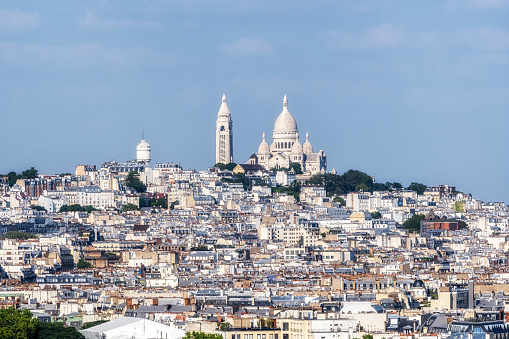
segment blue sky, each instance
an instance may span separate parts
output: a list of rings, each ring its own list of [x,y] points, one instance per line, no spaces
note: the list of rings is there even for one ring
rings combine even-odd
[[[264,130],[271,137],[274,121],[281,111],[283,94],[288,93],[289,109],[297,120],[302,142],[307,131],[315,150],[323,149],[327,155],[329,170],[334,167],[341,173],[351,168],[365,171],[379,181],[420,182],[430,185],[449,184],[486,201],[509,201],[509,132],[509,0],[381,1],[275,1],[271,0],[103,1],[2,1],[0,7],[0,139],[2,146],[0,172],[21,171],[33,165],[46,174],[73,172],[77,164],[100,164],[110,160],[124,161],[135,157],[135,148],[143,131],[152,148],[153,162],[179,162],[186,168],[203,169],[214,163],[215,121],[222,94],[226,93],[234,124],[234,155],[236,162],[246,162],[252,150],[257,150]]]

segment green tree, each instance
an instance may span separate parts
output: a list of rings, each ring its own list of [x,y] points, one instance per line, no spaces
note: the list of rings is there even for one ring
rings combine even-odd
[[[9,172],[7,175],[9,183],[9,186],[12,187],[16,182],[18,178],[16,172]]]
[[[373,339],[373,336],[370,334],[364,334],[362,337],[362,339]]]
[[[304,244],[304,237],[301,235],[298,242],[299,247],[302,247]]]
[[[407,219],[402,225],[402,227],[410,232],[420,232],[420,222],[425,219],[425,215],[419,214],[414,214],[411,218]]]
[[[356,185],[355,190],[357,192],[368,192],[370,189],[366,184],[362,183],[358,185]]]
[[[333,198],[333,202],[338,203],[342,204],[340,205],[342,206],[346,206],[346,202],[345,201],[342,197],[337,196]]]
[[[139,193],[143,193],[146,192],[146,186],[139,178],[139,174],[134,171],[130,171],[124,181],[124,185],[131,188],[135,190]]]
[[[139,210],[138,206],[134,205],[136,204],[129,203],[127,204],[122,205],[121,210],[123,212],[125,212]]]
[[[67,212],[85,212],[89,213],[93,211],[96,211],[97,209],[90,205],[82,206],[78,204],[75,204],[71,205],[62,205],[59,211],[60,213]]]
[[[37,178],[38,174],[38,170],[33,167],[29,168],[31,169],[26,170],[21,173],[21,178],[26,179],[33,179]]]
[[[38,334],[37,338],[40,339],[84,339],[85,337],[73,327],[69,326],[69,327],[64,326],[62,323],[54,322],[51,323],[39,322],[38,330]]]
[[[0,309],[0,338],[5,339],[33,339],[37,338],[37,332],[39,323],[38,319],[34,318],[29,310],[19,310],[12,308]]]
[[[34,205],[30,207],[32,208],[31,209],[39,211],[42,211],[47,212],[46,208],[43,207],[38,205]]]
[[[300,164],[298,163],[292,162],[289,167],[288,170],[290,171],[292,168],[295,172],[295,174],[303,174],[302,168]]]
[[[467,229],[468,227],[468,226],[467,222],[466,222],[462,220],[460,220],[459,223],[459,228],[462,229]]]
[[[230,163],[229,163],[225,165],[225,169],[232,171],[237,165],[237,163],[232,162]]]
[[[87,261],[82,258],[80,258],[78,262],[76,267],[79,269],[86,269],[91,268],[93,267],[91,263]]]
[[[83,324],[81,329],[83,330],[86,329],[102,324],[108,322],[108,320],[96,320],[98,321],[87,322]]]
[[[455,202],[455,211],[458,212],[465,212],[466,210],[466,202],[464,201],[459,201]]]
[[[1,238],[0,239],[13,239],[24,240],[33,238],[37,238],[37,235],[31,233],[16,231],[9,231]]]
[[[427,186],[421,183],[413,182],[408,186],[407,190],[412,190],[416,192],[417,192],[417,194],[421,195],[424,193],[427,188]]]
[[[185,335],[184,339],[223,339],[222,335],[218,334],[211,333],[197,332],[193,332],[195,331],[191,332],[186,332],[186,337]]]
[[[179,202],[180,201],[176,200],[174,201],[170,204],[170,208],[172,211],[175,207],[175,206],[179,204]]]
[[[373,219],[380,219],[382,216],[380,212],[376,211],[374,212],[372,212],[371,215]]]

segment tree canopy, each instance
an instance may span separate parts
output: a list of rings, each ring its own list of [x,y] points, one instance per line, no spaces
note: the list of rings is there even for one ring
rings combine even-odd
[[[80,258],[78,262],[76,267],[79,269],[84,269],[91,268],[93,267],[91,263],[87,261],[82,258]]]
[[[419,214],[414,214],[411,218],[407,219],[402,225],[402,227],[410,232],[420,232],[420,222],[425,219],[425,215]]]
[[[93,211],[96,211],[97,209],[90,205],[82,206],[78,204],[75,204],[71,205],[62,205],[59,211],[60,213],[67,212],[85,212],[89,213]]]
[[[31,167],[31,168],[24,171],[23,170],[21,174],[17,174],[17,173],[12,171],[7,174],[8,180],[11,187],[15,184],[18,179],[33,179],[37,178],[38,174],[38,170],[33,167]]]
[[[138,193],[142,193],[146,192],[146,186],[139,178],[139,174],[134,171],[130,171],[124,181],[124,185],[133,189]]]
[[[168,208],[168,203],[166,199],[167,198],[146,198],[140,197],[140,203],[139,201],[140,208],[147,207],[157,207],[164,208],[164,209]]]
[[[237,165],[237,164],[233,162],[231,163],[226,164],[222,163],[217,163],[213,166],[216,168],[218,168],[224,170],[230,170],[230,171],[234,169]]]
[[[412,182],[408,187],[407,189],[409,190],[413,190],[414,191],[418,193],[416,194],[422,195],[425,191],[427,188],[427,186],[423,184],[415,182]]]
[[[13,239],[24,240],[32,238],[37,238],[37,236],[35,234],[17,231],[9,231],[2,237],[0,239]]]
[[[342,207],[346,206],[346,202],[345,201],[342,197],[337,196],[333,198],[333,202],[338,203],[340,203]]]
[[[125,212],[139,210],[138,206],[134,204],[130,203],[122,205],[121,210],[123,212]]]
[[[194,332],[186,332],[186,337],[185,335],[184,339],[223,339],[222,335],[213,333],[196,332],[192,331]]]
[[[37,318],[33,317],[31,312],[28,310],[19,310],[12,308],[0,309],[0,338],[5,339],[84,339],[84,336],[72,327],[67,327],[60,323],[48,323],[40,322]]]

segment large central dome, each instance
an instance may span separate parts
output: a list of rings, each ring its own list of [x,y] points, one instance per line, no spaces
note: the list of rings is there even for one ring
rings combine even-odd
[[[283,109],[281,113],[276,120],[274,127],[274,132],[297,132],[297,124],[294,118],[290,113],[288,110],[288,103],[286,93],[284,97],[284,102]]]

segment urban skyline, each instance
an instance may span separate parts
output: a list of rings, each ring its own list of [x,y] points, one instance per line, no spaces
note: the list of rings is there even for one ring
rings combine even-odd
[[[0,172],[21,171],[32,166],[44,173],[71,171],[77,163],[99,164],[105,161],[129,159],[143,129],[154,150],[154,162],[176,161],[188,168],[204,169],[214,163],[214,123],[222,94],[226,92],[235,122],[235,160],[242,163],[258,147],[262,132],[271,134],[273,121],[280,112],[280,101],[283,94],[288,92],[291,112],[299,122],[313,137],[313,143],[327,149],[328,165],[341,173],[351,168],[369,173],[380,181],[422,182],[431,185],[450,183],[486,200],[507,201],[509,161],[506,156],[509,142],[507,133],[509,28],[506,20],[509,8],[506,1],[451,1],[437,3],[385,1],[349,2],[238,2],[220,1],[173,2],[150,1],[144,3],[105,1],[77,5],[55,1],[43,4],[4,2],[0,7],[0,109],[4,125],[13,127],[2,131],[1,141],[12,146],[4,149]],[[18,117],[24,117],[28,123],[21,125]]]

